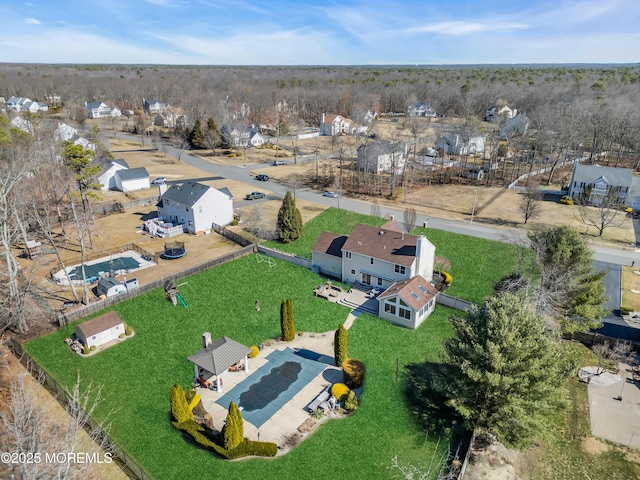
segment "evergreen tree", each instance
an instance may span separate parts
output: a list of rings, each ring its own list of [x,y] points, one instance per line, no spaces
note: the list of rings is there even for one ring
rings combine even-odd
[[[280,313],[281,319],[281,329],[282,337],[284,341],[290,341],[294,340],[295,336],[295,328],[292,304],[292,299],[285,299],[287,300],[282,300],[281,305]]]
[[[344,327],[344,323],[341,323],[335,333],[334,340],[334,354],[336,366],[341,367],[346,359],[348,358],[347,339],[347,331]]]
[[[67,141],[64,144],[61,154],[64,163],[69,169],[73,171],[75,180],[82,202],[84,208],[87,208],[89,201],[89,197],[98,197],[97,192],[101,187],[96,178],[102,169],[100,165],[92,163],[95,155],[93,151]]]
[[[301,236],[303,227],[301,215],[295,204],[295,201],[290,191],[288,191],[285,196],[278,214],[277,221],[277,225],[280,240],[285,243],[290,243],[297,239]]]
[[[593,270],[593,254],[578,231],[567,226],[549,228],[538,232],[530,232],[529,236],[540,273],[539,286],[531,297],[532,303],[538,312],[558,321],[565,332],[587,331],[600,327],[600,321],[607,311],[604,305],[607,301],[602,282],[603,275]]]
[[[172,416],[177,423],[181,423],[185,421],[194,418],[187,402],[185,392],[181,386],[175,383],[170,392],[170,403]]]
[[[229,406],[229,410],[222,433],[223,439],[223,445],[226,450],[231,450],[237,447],[244,439],[244,421],[240,412],[237,406],[234,402],[231,402]]]
[[[189,145],[190,143],[191,148],[196,149],[205,149],[206,147],[205,142],[203,136],[201,120],[199,118],[195,120],[193,128],[189,134],[188,139]]]
[[[494,434],[500,441],[517,446],[525,445],[549,425],[544,421],[562,404],[561,383],[569,377],[571,368],[564,362],[556,339],[551,337],[545,327],[544,319],[534,313],[521,297],[509,293],[486,300],[485,306],[471,310],[465,316],[453,316],[454,336],[446,342],[443,363],[416,364],[409,366],[408,392],[414,404],[413,410],[431,427],[440,428],[458,423],[471,430],[476,429]]]

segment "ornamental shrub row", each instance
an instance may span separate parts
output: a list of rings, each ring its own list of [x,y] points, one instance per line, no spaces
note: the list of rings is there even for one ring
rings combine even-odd
[[[364,363],[362,361],[352,358],[348,358],[342,363],[344,383],[351,389],[359,388],[363,385],[366,371]]]
[[[331,395],[337,399],[337,400],[342,401],[348,395],[350,391],[350,390],[348,386],[342,383],[335,383],[331,388]]]
[[[254,358],[258,355],[260,350],[259,349],[256,345],[253,345],[249,348],[251,348],[251,352],[248,354],[248,358]]]
[[[445,271],[442,271],[442,275],[444,278],[444,283],[448,285],[450,285],[452,282],[452,275]]]

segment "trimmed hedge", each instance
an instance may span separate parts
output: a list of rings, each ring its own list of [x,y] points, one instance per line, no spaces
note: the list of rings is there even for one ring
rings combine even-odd
[[[351,389],[355,389],[360,387],[363,385],[366,371],[365,364],[361,361],[353,358],[349,358],[342,363],[344,383]]]
[[[256,345],[253,345],[249,348],[251,348],[251,352],[248,354],[248,358],[254,358],[258,355],[260,350],[259,349]]]
[[[341,367],[343,362],[348,358],[347,343],[347,331],[345,328],[343,323],[340,323],[339,328],[335,331],[334,340],[334,355],[336,366]]]
[[[358,405],[358,401],[355,393],[353,390],[349,390],[349,391],[346,397],[343,402],[344,406],[346,410],[352,411],[356,409]]]
[[[442,271],[441,273],[444,278],[444,283],[448,285],[450,285],[452,282],[452,275],[445,271]]]

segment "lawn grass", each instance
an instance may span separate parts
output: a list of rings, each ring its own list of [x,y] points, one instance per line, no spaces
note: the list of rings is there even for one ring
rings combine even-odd
[[[441,351],[442,343],[452,333],[448,318],[452,312],[441,305],[417,331],[405,330],[373,317],[362,315],[349,332],[349,354],[365,362],[368,372],[361,408],[350,418],[325,424],[308,439],[282,458],[227,462],[194,446],[170,425],[168,413],[170,387],[176,382],[188,387],[194,368],[185,358],[201,348],[201,333],[210,331],[213,339],[226,335],[249,346],[279,335],[279,305],[282,298],[292,298],[297,331],[332,331],[347,318],[347,308],[314,297],[311,292],[324,279],[303,268],[277,260],[274,268],[256,262],[255,256],[249,256],[190,277],[180,290],[188,305],[175,307],[165,299],[163,289],[157,289],[113,307],[137,334],[132,338],[89,358],[83,358],[71,352],[61,340],[74,332],[73,324],[24,346],[30,355],[63,386],[71,388],[79,374],[85,385],[90,381],[103,386],[105,399],[95,415],[99,421],[110,411],[115,411],[111,433],[114,440],[155,479],[197,478],[206,473],[207,478],[249,478],[258,474],[264,478],[317,478],[328,475],[353,478],[388,478],[391,460],[397,453],[400,461],[419,465],[431,456],[435,443],[416,426],[404,402],[400,381],[395,381],[396,357],[400,365],[434,357]],[[261,312],[255,312],[254,300],[261,302]]]
[[[637,459],[637,452],[620,445],[594,439],[590,433],[588,396],[586,384],[579,381],[576,375],[567,382],[566,389],[567,407],[557,412],[551,423],[556,426],[547,438],[541,440],[539,444],[524,453],[527,460],[527,472],[531,480],[565,480],[602,479],[628,480],[640,478],[640,465],[628,457],[633,456]],[[567,343],[562,346],[571,351],[571,357],[578,360],[580,367],[597,365],[597,358],[587,347],[576,343]],[[602,453],[587,452],[584,441],[602,442],[604,446]]]
[[[517,270],[517,250],[515,246],[505,243],[468,236],[431,228],[416,228],[411,233],[415,235],[423,234],[436,246],[436,256],[446,257],[451,264],[450,272],[453,277],[453,281],[447,293],[465,300],[480,304],[486,296],[492,294],[494,285],[501,279]],[[359,223],[374,226],[379,226],[385,223],[384,219],[333,208],[329,208],[304,225],[303,236],[291,244],[284,244],[278,241],[269,241],[264,243],[265,246],[301,256],[310,258],[313,245],[322,231],[328,231],[338,234],[349,234],[354,226]],[[531,252],[525,252],[525,272],[529,272],[533,257]]]

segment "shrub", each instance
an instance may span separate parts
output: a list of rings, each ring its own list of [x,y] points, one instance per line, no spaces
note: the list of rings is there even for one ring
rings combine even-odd
[[[236,154],[234,153],[232,153],[228,155],[231,159],[232,158],[236,157]]]
[[[354,389],[361,387],[363,385],[365,376],[366,369],[364,363],[356,359],[350,358],[345,360],[342,366],[343,368],[343,372],[344,382],[349,388]]]
[[[233,226],[237,226],[239,224],[239,220],[236,218],[234,218],[231,223],[230,225]]]
[[[352,390],[350,390],[345,398],[343,403],[346,410],[351,411],[355,410],[357,408],[358,402],[355,392]]]
[[[133,331],[131,327],[129,325],[125,325],[125,335],[128,336],[132,335]]]
[[[83,352],[85,355],[89,355],[90,351],[89,346],[85,344],[83,348]]]
[[[347,331],[344,327],[344,324],[341,323],[335,333],[334,340],[334,355],[336,366],[340,367],[345,360],[346,360],[348,356],[347,347]]]
[[[259,348],[255,345],[253,345],[249,348],[251,348],[251,352],[248,354],[248,358],[255,358],[259,353]]]
[[[447,272],[443,271],[441,273],[444,278],[444,283],[448,285],[450,285],[452,281],[452,275]]]
[[[93,344],[90,348],[90,352],[91,350],[92,352],[96,350],[96,346],[94,345]]]
[[[341,383],[335,383],[331,388],[331,395],[340,401],[349,394],[350,390],[345,384]]]
[[[193,390],[192,390],[188,392],[187,398],[189,411],[192,412],[195,407],[200,403],[201,399],[200,395]]]
[[[170,392],[170,406],[173,419],[178,423],[182,423],[188,420],[193,420],[193,416],[190,410],[186,394],[182,387],[175,383]]]
[[[121,339],[125,338],[125,334],[123,333],[119,335],[120,340]]]
[[[244,439],[244,421],[238,408],[234,402],[230,402],[228,416],[227,414],[225,425],[222,432],[223,438],[223,445],[227,450],[231,450],[237,447]]]
[[[285,341],[290,341],[294,340],[295,336],[295,328],[292,304],[292,299],[286,299],[281,301],[281,312],[280,310],[281,317],[281,325],[282,339]]]

